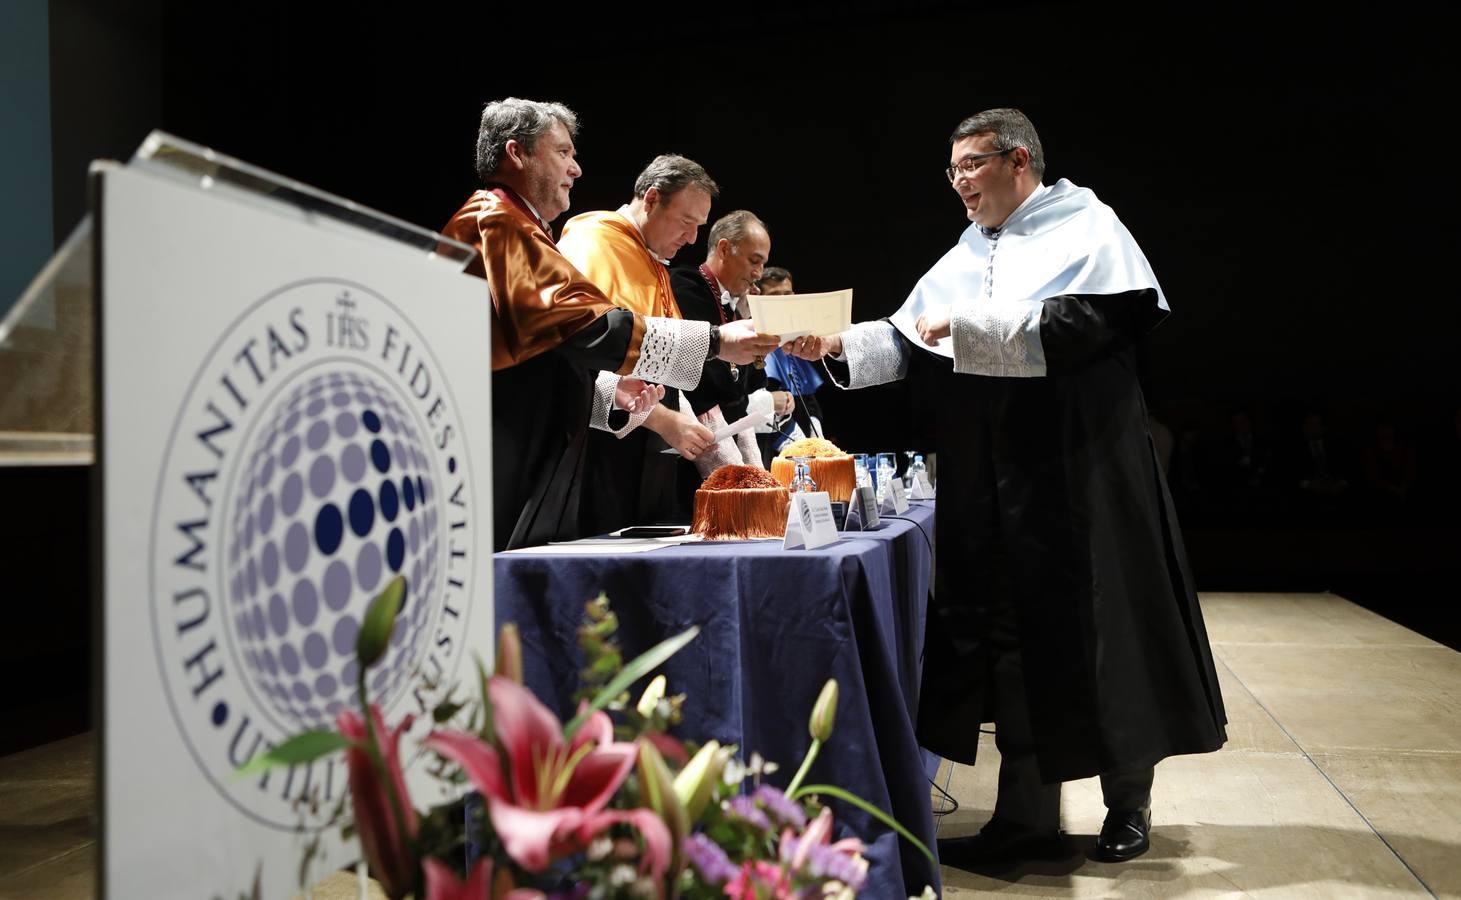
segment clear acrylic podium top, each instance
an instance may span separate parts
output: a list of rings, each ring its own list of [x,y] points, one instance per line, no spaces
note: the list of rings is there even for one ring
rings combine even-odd
[[[95,222],[89,213],[32,282],[0,325],[0,466],[88,465],[93,461],[95,324]],[[324,229],[346,231],[378,249],[424,256],[461,271],[477,251],[468,245],[162,132],[152,132],[127,165],[229,196],[238,202],[258,204]],[[115,167],[117,163],[94,162],[93,173]]]

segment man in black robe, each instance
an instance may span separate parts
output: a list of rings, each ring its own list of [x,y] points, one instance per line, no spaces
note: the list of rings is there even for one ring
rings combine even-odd
[[[1225,716],[1209,645],[1170,498],[1154,451],[1136,370],[1136,344],[1169,309],[1145,257],[1110,208],[1066,180],[1043,185],[1043,151],[1032,123],[1017,110],[996,108],[963,121],[953,135],[949,178],[972,222],[957,244],[926,274],[892,320],[862,324],[830,340],[800,339],[791,349],[806,359],[830,352],[829,373],[845,388],[908,377],[940,399],[936,593],[928,624],[918,727],[923,746],[957,762],[973,764],[981,721],[994,721],[1001,763],[995,815],[978,835],[940,843],[943,863],[968,867],[997,860],[1044,855],[1058,847],[1060,782],[1099,775],[1108,811],[1094,854],[1103,861],[1127,860],[1147,850],[1153,763],[1171,755],[1216,751],[1225,740]]]
[[[698,266],[671,269],[671,283],[677,304],[684,319],[702,321],[719,326],[750,317],[746,297],[753,290],[770,253],[770,238],[763,222],[748,210],[737,210],[723,216],[710,227],[707,259]],[[765,368],[755,365],[739,365],[718,360],[706,362],[699,386],[685,393],[692,415],[712,430],[740,420],[750,412],[763,415],[772,412],[773,401],[766,389]],[[678,508],[687,515],[693,512],[693,496],[702,479],[723,464],[743,464],[765,468],[753,432],[740,432],[691,461],[682,461],[678,468]]]
[[[701,165],[683,156],[662,153],[637,176],[632,200],[618,209],[578,214],[565,225],[561,245],[565,257],[588,279],[611,296],[616,303],[641,314],[681,318],[670,281],[668,262],[682,246],[694,242],[700,226],[705,223],[719,187]],[[607,434],[591,433],[587,442],[581,523],[591,533],[611,532],[627,526],[690,521],[678,510],[675,492],[677,459],[662,452],[671,447],[691,460],[715,445],[713,431],[700,423],[682,406],[678,391],[669,391],[648,417]]]
[[[736,210],[718,219],[709,230],[707,259],[698,266],[671,269],[671,282],[675,298],[683,317],[720,325],[750,317],[745,298],[754,290],[770,252],[769,234],[760,219],[747,210]],[[736,422],[746,415],[752,395],[766,385],[764,367],[743,366],[718,360],[707,361],[699,386],[685,393],[697,418],[718,406],[726,423]]]

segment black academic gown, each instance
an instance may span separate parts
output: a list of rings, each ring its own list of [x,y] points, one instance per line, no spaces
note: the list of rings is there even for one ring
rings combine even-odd
[[[1150,764],[1172,755],[1213,751],[1225,742],[1225,715],[1212,656],[1171,500],[1148,430],[1146,406],[1137,379],[1135,346],[1157,304],[1151,290],[1114,295],[1057,297],[1045,301],[1040,331],[1050,373],[1044,378],[1002,378],[953,373],[951,360],[913,348],[909,387],[939,397],[936,595],[930,609],[918,720],[919,741],[930,750],[960,763],[974,763],[981,722],[990,720],[990,621],[1003,603],[1012,607],[1018,630],[1038,764],[1045,782],[1072,780]]]
[[[676,465],[681,458],[661,452],[670,446],[657,434],[641,425],[622,437],[592,428],[587,436],[579,525],[584,535],[604,534],[629,526],[689,522],[688,516],[681,514],[676,501]],[[668,387],[660,405],[673,411],[680,408],[678,391]]]
[[[583,459],[597,371],[614,371],[624,359],[632,338],[634,319],[630,311],[615,308],[552,350],[492,374],[494,517],[494,551],[574,539],[588,533],[580,523]],[[610,425],[627,422],[627,414],[619,410],[610,413]]]
[[[694,414],[698,416],[718,405],[728,424],[746,416],[749,394],[766,386],[765,370],[751,365],[734,366],[717,358],[706,363],[699,385],[686,393]],[[716,325],[723,324],[720,299],[714,295],[698,268],[678,268],[671,271],[672,289],[683,318],[703,321]]]

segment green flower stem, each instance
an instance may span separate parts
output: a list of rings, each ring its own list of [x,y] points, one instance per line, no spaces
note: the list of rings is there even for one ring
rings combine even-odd
[[[890,827],[919,850],[932,862],[937,862],[931,851],[892,816],[865,800],[839,787],[831,785],[808,785],[799,789],[789,789],[787,793],[788,799],[795,800],[802,796],[816,794],[824,794],[840,799],[869,813]]]
[[[813,738],[812,742],[802,763],[785,792],[788,797],[793,797],[801,783],[805,778],[819,751],[822,744],[821,739]]]
[[[564,738],[571,738],[589,718],[593,712],[601,709],[633,683],[667,660],[697,636],[700,630],[698,626],[693,626],[674,637],[661,642],[632,661],[618,672],[607,685],[598,692],[589,704],[563,728]]]

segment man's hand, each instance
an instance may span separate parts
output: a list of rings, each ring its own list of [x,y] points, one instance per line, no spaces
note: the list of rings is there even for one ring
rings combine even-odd
[[[663,398],[665,391],[663,386],[646,382],[641,379],[621,376],[614,393],[614,403],[616,408],[627,411],[632,415],[646,412]]]
[[[782,349],[789,354],[808,361],[816,361],[827,355],[840,356],[842,351],[842,345],[840,334],[824,338],[809,336],[801,337],[784,345]]]
[[[915,326],[925,344],[932,346],[942,339],[951,336],[951,317],[948,308],[935,313],[923,313],[916,321]]]
[[[657,405],[646,420],[645,425],[658,434],[671,446],[687,459],[692,461],[707,450],[715,445],[713,432],[690,416]]]
[[[780,342],[778,337],[773,335],[761,335],[756,332],[750,319],[732,321],[720,326],[720,350],[718,358],[724,361],[742,365],[751,363],[754,359],[764,357],[776,349]]]
[[[773,391],[772,393],[774,414],[779,417],[784,417],[790,415],[795,408],[795,404],[793,396],[790,392],[782,391]]]

